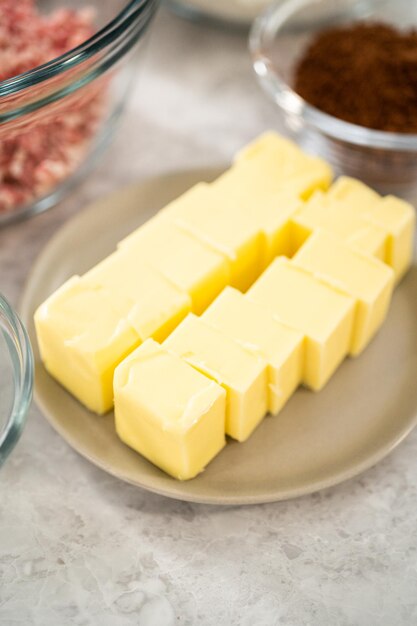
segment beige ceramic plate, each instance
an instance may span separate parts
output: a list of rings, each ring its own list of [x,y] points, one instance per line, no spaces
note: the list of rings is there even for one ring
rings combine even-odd
[[[124,445],[115,434],[112,415],[99,417],[87,411],[46,373],[40,362],[32,319],[35,308],[70,275],[84,271],[113,250],[117,241],[152,215],[167,202],[199,180],[209,180],[219,173],[211,170],[181,173],[152,180],[129,188],[96,202],[67,223],[49,243],[37,261],[27,285],[22,304],[22,316],[28,327],[36,359],[35,397],[40,407],[52,425],[72,447],[102,469],[126,481],[154,492],[178,499],[207,503],[238,504],[274,501],[306,494],[343,481],[367,469],[391,451],[410,431],[417,422],[417,265],[413,267],[396,292],[388,318],[380,333],[360,358],[345,361],[324,390],[317,395],[300,388],[277,417],[267,417],[250,439],[244,444],[230,442],[204,473],[193,480],[182,483],[171,478]]]

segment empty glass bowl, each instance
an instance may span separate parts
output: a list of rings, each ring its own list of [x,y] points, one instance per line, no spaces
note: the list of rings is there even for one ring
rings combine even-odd
[[[24,425],[28,408],[31,402],[33,382],[33,356],[29,340],[25,329],[16,314],[2,295],[0,293],[0,467],[5,460],[18,440]]]
[[[24,216],[42,211],[54,205],[88,170],[111,136],[122,111],[135,73],[137,56],[135,52],[143,49],[142,43],[158,4],[157,0],[39,0],[35,11],[30,0],[6,4],[0,10],[3,31],[9,27],[6,51],[2,57],[13,60],[19,54],[20,44],[24,48],[22,63],[27,55],[36,60],[41,45],[43,18],[49,30],[45,40],[57,40],[56,49],[60,51],[59,41],[70,42],[71,50],[27,71],[0,81],[0,225]],[[20,56],[11,68],[19,68]],[[24,35],[24,27],[29,31],[26,39]],[[34,43],[28,47],[25,39]],[[21,40],[14,42],[13,38],[18,36]]]
[[[332,165],[336,172],[357,177],[384,193],[395,193],[413,201],[417,198],[417,135],[377,131],[343,121],[314,108],[299,96],[292,88],[294,68],[313,37],[323,30],[360,21],[384,22],[400,29],[417,28],[417,3],[401,0],[279,0],[256,20],[251,31],[249,44],[255,71],[262,86],[276,104],[289,132],[304,148],[324,158]],[[335,76],[335,80],[343,80],[343,76]]]

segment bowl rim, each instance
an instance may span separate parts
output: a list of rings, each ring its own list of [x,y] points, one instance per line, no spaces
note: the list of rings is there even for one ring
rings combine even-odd
[[[159,0],[129,0],[118,14],[103,27],[81,44],[47,62],[22,73],[6,79],[0,82],[0,98],[15,94],[27,88],[45,81],[54,76],[61,74],[78,65],[121,37],[143,16],[149,13],[153,14]]]
[[[265,49],[275,38],[279,36],[279,32],[297,11],[310,5],[318,4],[324,0],[276,0],[256,18],[250,30],[248,43],[254,70],[261,84],[274,101],[288,114],[301,118],[305,124],[332,138],[358,146],[370,148],[410,152],[417,152],[417,134],[399,133],[377,130],[351,123],[328,114],[311,105],[292,89],[290,85],[281,78]]]
[[[4,296],[0,292],[0,313],[2,320],[0,328],[4,335],[9,352],[14,384],[14,396],[10,413],[6,417],[4,426],[0,432],[0,468],[16,444],[25,425],[27,413],[31,403],[34,379],[34,362],[32,348],[27,331],[17,314]]]

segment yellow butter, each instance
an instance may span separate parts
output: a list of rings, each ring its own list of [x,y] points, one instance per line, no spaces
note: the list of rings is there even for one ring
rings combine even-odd
[[[254,228],[253,220],[242,214],[237,220],[235,214],[230,214],[224,211],[221,202],[221,198],[208,184],[200,183],[171,203],[160,214],[160,219],[166,219],[223,255],[228,259],[230,266],[230,284],[244,291],[250,286],[260,273],[262,269],[262,237],[260,227]]]
[[[211,187],[218,199],[218,205],[225,216],[236,224],[243,218],[252,222],[254,232],[261,231],[263,239],[262,246],[262,271],[277,255],[291,255],[291,228],[290,219],[295,213],[302,202],[297,194],[291,191],[280,191],[268,192],[265,188],[262,175],[258,178],[247,176],[239,167],[233,167],[212,183]]]
[[[328,191],[329,200],[336,202],[337,208],[359,217],[366,223],[380,229],[384,232],[386,240],[384,261],[393,268],[397,282],[404,274],[411,263],[413,251],[413,241],[416,217],[414,208],[408,203],[393,196],[381,197],[374,191],[361,182],[350,177],[340,177]]]
[[[225,444],[225,392],[222,387],[197,371],[177,356],[167,351],[150,338],[122,362],[116,369],[114,378],[115,420],[117,434],[129,446],[175,478],[183,480],[190,479],[200,473]]]
[[[355,302],[353,298],[331,287],[298,267],[283,257],[279,257],[269,267],[247,293],[248,297],[260,306],[270,311],[282,322],[306,335],[306,351],[303,383],[315,390],[321,389],[347,354],[351,345]]]
[[[231,287],[227,287],[214,301],[202,316],[203,321],[235,340],[246,349],[263,358],[268,364],[268,408],[271,413],[277,413],[284,405],[300,383],[302,378],[304,354],[304,337],[301,333],[278,322],[269,312],[258,306],[247,297]]]
[[[296,266],[300,267],[348,294],[357,300],[355,316],[354,329],[350,351],[351,355],[357,355],[365,348],[382,324],[386,316],[391,298],[394,281],[394,271],[381,261],[369,255],[362,254],[338,238],[325,231],[317,230],[307,241],[294,257],[293,261]]]
[[[103,289],[89,289],[78,276],[74,276],[63,285],[42,304],[35,313],[35,323],[41,358],[48,372],[89,409],[100,414],[110,410],[113,404],[113,370],[123,358],[140,343],[141,339],[135,330],[113,305],[114,301],[111,294]]]
[[[98,413],[104,413],[111,409],[113,404],[112,377],[117,364],[143,341],[150,336],[162,341],[187,314],[191,307],[190,297],[179,290],[159,273],[142,263],[135,267],[127,254],[114,253],[80,278],[74,277],[53,294],[36,312],[35,321],[41,356],[47,370],[53,376],[89,409]]]
[[[318,191],[302,206],[298,210],[292,218],[292,248],[293,254],[302,246],[311,233],[320,228],[336,235],[363,252],[370,254],[384,261],[386,257],[386,232],[378,226],[366,221],[354,212],[347,206],[337,200],[329,198],[327,194]]]
[[[345,176],[341,176],[336,180],[335,180],[328,190],[326,195],[333,201],[344,203],[346,202],[350,204],[355,211],[358,207],[361,204],[360,213],[364,206],[369,206],[379,201],[380,197],[378,193],[360,181],[351,177]]]
[[[267,402],[267,381],[266,362],[262,359],[244,348],[232,339],[208,325],[201,319],[190,313],[186,318],[164,342],[163,347],[176,353],[191,365],[223,386],[227,392],[226,411],[226,434],[240,441],[246,440],[265,415],[268,409]]]
[[[297,384],[297,349],[285,365],[285,340],[281,338],[280,353],[276,328],[283,324],[306,336],[307,356],[303,372],[303,382],[318,390],[324,384],[347,351],[354,299],[358,302],[350,349],[353,355],[361,351],[383,321],[389,301],[390,287],[387,273],[376,272],[375,265],[342,246],[326,255],[315,243],[320,229],[342,239],[348,246],[381,259],[393,268],[398,281],[411,262],[415,213],[410,205],[392,196],[382,197],[354,179],[341,178],[328,189],[332,172],[326,163],[303,153],[294,143],[268,132],[239,152],[232,168],[211,184],[200,183],[168,205],[160,214],[120,243],[118,250],[80,278],[75,276],[43,304],[34,316],[42,357],[49,372],[89,408],[101,414],[112,407],[112,377],[115,366],[149,336],[163,342],[190,311],[201,314],[227,284],[246,292],[276,255],[292,256],[300,247],[295,265],[283,260],[275,261],[250,291],[249,300],[229,288],[203,320],[183,322],[178,336],[186,329],[213,367],[210,375],[228,388],[229,429],[237,439],[245,439],[260,420],[262,402],[274,412],[280,408]],[[269,373],[269,400],[261,401],[261,379]],[[224,341],[226,358],[223,372],[221,356],[216,357],[209,338],[220,354]],[[270,324],[266,320],[262,305],[276,317]],[[242,307],[233,324],[233,312],[240,302]],[[240,379],[238,352],[245,365]]]
[[[226,257],[209,246],[193,237],[172,223],[162,219],[153,219],[133,233],[118,245],[127,254],[132,261],[133,267],[137,267],[144,261],[156,268],[167,278],[182,291],[190,295],[192,302],[192,310],[199,315],[230,281],[230,265]]]
[[[105,289],[112,294],[114,305],[119,310],[121,317],[125,317],[136,331],[142,341],[151,337],[161,342],[172,331],[191,309],[191,299],[189,295],[183,292],[154,268],[142,261],[135,263],[134,255],[130,255],[128,250],[121,249],[108,257],[83,276],[83,283],[91,288],[100,288]]]
[[[381,201],[366,217],[373,223],[386,230],[387,236],[387,242],[386,263],[393,268],[397,282],[402,278],[411,265],[413,256],[413,247],[416,216],[414,208],[408,203],[401,199],[393,196],[386,196]]]
[[[234,169],[240,169],[242,177],[246,176],[259,189],[264,193],[268,192],[273,193],[285,190],[290,191],[305,199],[309,197],[316,189],[326,190],[330,184],[333,177],[331,167],[320,158],[311,156],[302,151],[295,143],[273,132],[266,132],[245,147],[236,155]]]

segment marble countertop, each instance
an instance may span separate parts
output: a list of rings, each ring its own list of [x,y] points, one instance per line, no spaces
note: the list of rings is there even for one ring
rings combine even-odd
[[[50,626],[212,626],[409,626],[417,623],[417,431],[375,468],[340,486],[293,501],[258,506],[225,508],[176,502],[121,483],[80,458],[49,426],[37,408],[33,405],[23,437],[0,473],[0,625],[5,626],[29,625]],[[280,128],[274,108],[259,89],[253,76],[243,35],[184,22],[162,10],[156,21],[144,65],[118,136],[97,169],[72,197],[50,212],[0,231],[0,289],[16,305],[27,273],[36,256],[57,228],[92,199],[133,180],[175,169],[217,164],[229,160],[235,149],[266,128]]]

